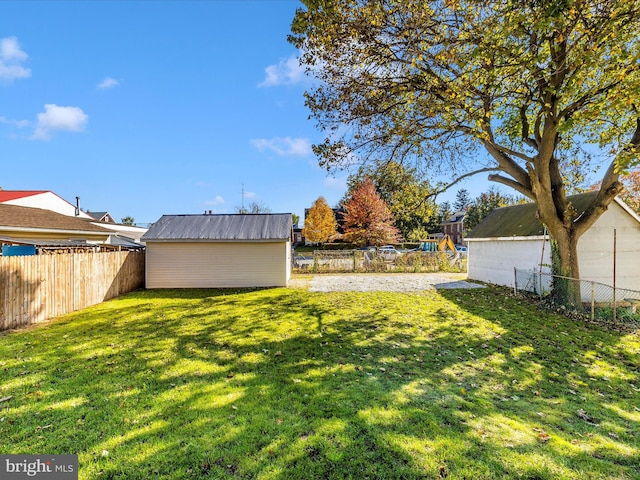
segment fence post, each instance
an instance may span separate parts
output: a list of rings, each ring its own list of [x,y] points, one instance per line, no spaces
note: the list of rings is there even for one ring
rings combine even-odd
[[[614,227],[613,236],[613,322],[616,323],[617,317],[617,310],[616,287],[616,268],[617,260],[616,262],[617,250],[617,245],[616,247],[617,239],[617,231]]]
[[[591,320],[594,321],[595,317],[595,292],[594,283],[595,282],[591,281]]]
[[[517,295],[517,271],[515,266],[514,269],[514,295]]]

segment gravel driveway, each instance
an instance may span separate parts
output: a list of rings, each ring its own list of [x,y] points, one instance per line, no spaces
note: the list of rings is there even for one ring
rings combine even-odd
[[[289,286],[296,287],[308,287],[309,291],[315,292],[352,291],[386,291],[405,292],[422,291],[430,289],[475,288],[484,288],[484,286],[466,280],[466,274],[454,273],[395,273],[391,274],[331,274],[313,275],[312,277],[299,275],[292,278]]]

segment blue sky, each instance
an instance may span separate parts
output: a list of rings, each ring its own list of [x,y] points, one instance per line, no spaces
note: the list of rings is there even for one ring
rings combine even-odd
[[[286,41],[297,0],[214,1],[107,1],[101,2],[3,1],[0,19],[0,150],[2,154],[0,185],[7,190],[51,190],[72,202],[79,195],[83,210],[108,211],[118,220],[130,214],[140,224],[152,223],[164,214],[215,212],[232,213],[243,203],[255,201],[277,212],[302,213],[321,194],[332,206],[344,195],[346,173],[329,174],[318,166],[310,145],[322,139],[304,105],[303,93],[309,84],[297,62],[297,50]],[[459,184],[475,195],[489,187],[488,182]],[[438,200],[452,199],[455,192]]]

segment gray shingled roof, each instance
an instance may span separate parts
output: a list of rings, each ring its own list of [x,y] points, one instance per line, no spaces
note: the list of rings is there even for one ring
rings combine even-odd
[[[232,240],[249,241],[279,240],[284,241],[291,239],[292,215],[288,214],[257,214],[201,215],[164,215],[142,236],[141,241],[165,240],[204,241],[228,241]]]
[[[109,212],[105,211],[103,212],[99,212],[85,211],[85,213],[89,215],[93,218],[98,221],[100,221],[107,215],[109,215]]]
[[[464,238],[488,238],[526,236],[540,236],[544,234],[544,227],[536,215],[537,207],[535,203],[528,203],[526,204],[496,208]],[[584,212],[594,198],[597,192],[588,192],[582,194],[574,195],[568,197],[579,215]]]

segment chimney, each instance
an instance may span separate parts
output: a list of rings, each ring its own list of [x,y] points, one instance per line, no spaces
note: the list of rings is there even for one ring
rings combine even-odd
[[[80,197],[78,196],[76,196],[76,201],[75,216],[79,216],[80,214]]]

